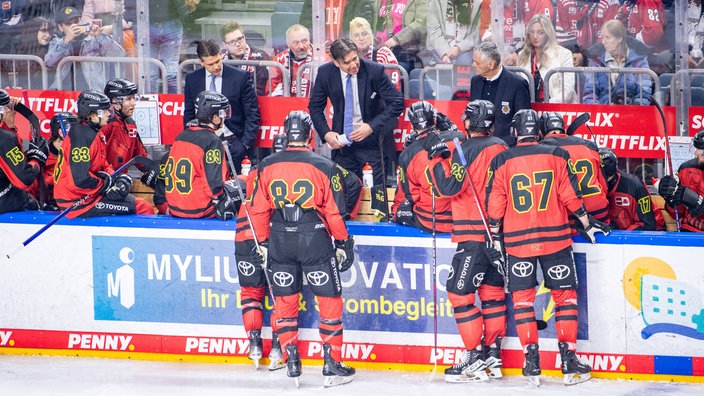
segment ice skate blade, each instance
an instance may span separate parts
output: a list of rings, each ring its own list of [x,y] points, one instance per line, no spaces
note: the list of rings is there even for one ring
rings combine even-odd
[[[530,383],[536,387],[539,387],[540,385],[540,380],[539,376],[528,376],[526,377]]]
[[[489,380],[489,376],[486,372],[480,371],[482,372],[478,372],[470,373],[473,375],[463,375],[465,374],[457,375],[451,375],[445,374],[445,382],[452,383],[474,383],[485,382]]]
[[[324,384],[323,384],[325,388],[337,386],[341,385],[346,384],[352,381],[354,376],[353,375],[349,376],[339,376],[335,375],[337,376],[325,376],[324,379]]]
[[[300,388],[300,386],[299,377],[293,377],[293,380],[296,386],[296,388]]]
[[[260,366],[260,362],[259,359],[253,359],[249,358],[251,359],[253,364],[254,364],[256,370],[259,370]]]
[[[570,386],[585,382],[592,378],[591,377],[590,373],[585,373],[581,374],[577,373],[573,373],[569,374],[565,374],[564,377],[564,385],[566,386]]]
[[[268,370],[271,371],[275,371],[286,367],[286,362],[282,360],[277,360],[279,361],[271,361],[268,366]]]
[[[496,367],[494,368],[487,368],[486,370],[489,378],[495,379],[499,379],[503,377],[503,375],[500,367]]]

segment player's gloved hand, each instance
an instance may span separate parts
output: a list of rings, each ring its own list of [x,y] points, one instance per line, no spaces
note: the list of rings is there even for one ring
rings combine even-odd
[[[259,249],[257,249],[256,245],[253,247],[251,257],[254,265],[259,265],[262,269],[266,270],[268,266],[268,240],[263,242],[259,243]]]
[[[443,113],[439,112],[437,112],[436,117],[436,125],[437,127],[440,131],[444,131],[457,130],[457,126],[452,122],[448,116]]]
[[[684,190],[679,184],[679,180],[677,176],[664,175],[659,181],[658,184],[658,192],[665,200],[670,206],[675,207],[681,203]]]
[[[111,176],[111,175],[106,172],[102,171],[97,171],[95,175],[99,177],[103,180],[103,184],[101,188],[99,189],[98,194],[101,195],[105,195],[106,191],[112,186],[113,182]]]
[[[486,238],[486,242],[485,253],[490,262],[501,270],[503,268],[505,261],[503,238],[502,234],[496,233],[492,233],[492,237],[490,241],[489,238]]]
[[[407,135],[404,141],[404,147],[407,147],[419,139],[419,134],[413,130]]]
[[[596,241],[596,234],[601,233],[607,235],[611,232],[612,228],[608,225],[602,222],[595,219],[592,215],[588,215],[589,223],[586,228],[583,227],[580,221],[576,221],[575,224],[578,232],[593,245]]]
[[[108,188],[105,192],[105,197],[110,200],[114,200],[118,201],[124,199],[129,193],[131,189],[132,185],[132,181],[131,177],[125,174],[120,174],[114,181],[112,186]]]
[[[155,188],[159,171],[158,169],[149,169],[143,173],[140,179],[141,182],[153,189]]]
[[[37,142],[30,141],[27,151],[25,153],[25,157],[29,160],[34,160],[38,162],[41,166],[45,166],[49,151],[46,139],[40,136],[37,140]]]
[[[354,240],[352,236],[350,236],[345,240],[334,240],[335,248],[335,253],[338,265],[339,270],[343,272],[347,271],[351,267],[354,262]]]
[[[221,220],[226,221],[233,219],[236,215],[236,204],[229,195],[224,191],[220,196],[212,199],[212,204],[216,211],[216,217]]]
[[[395,215],[395,222],[399,224],[414,226],[415,222],[414,221],[413,204],[410,200],[406,199],[397,208]]]
[[[426,137],[422,140],[424,149],[428,152],[428,159],[432,159],[438,156],[440,156],[444,159],[448,158],[451,154],[446,144],[439,135],[436,131],[428,131]]]

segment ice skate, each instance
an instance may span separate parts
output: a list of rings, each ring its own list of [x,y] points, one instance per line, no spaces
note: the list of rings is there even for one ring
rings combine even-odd
[[[445,369],[445,381],[451,383],[482,382],[488,381],[489,377],[486,370],[486,366],[480,350],[470,350],[464,352],[461,361],[457,364],[449,368]]]
[[[268,357],[270,362],[268,367],[269,371],[274,371],[286,367],[286,363],[283,357],[281,346],[277,335],[274,331],[272,338],[272,348],[270,352]]]
[[[262,349],[261,330],[253,330],[249,332],[249,351],[248,358],[253,361],[256,369],[260,368],[259,367],[259,362],[262,357]]]
[[[539,377],[541,373],[539,351],[538,344],[529,344],[526,348],[525,358],[524,365],[522,370],[522,374],[529,379],[532,384],[536,386],[540,386],[540,382]]]
[[[297,389],[299,386],[299,377],[301,376],[302,370],[301,360],[296,345],[291,344],[286,347],[288,358],[286,363],[287,371],[287,376],[294,379]]]
[[[483,348],[485,364],[487,373],[489,378],[493,378],[496,379],[504,377],[501,370],[502,366],[502,362],[500,354],[501,337],[497,337],[494,343],[488,346],[484,345]]]
[[[569,350],[569,345],[565,342],[559,342],[558,345],[562,361],[561,368],[564,375],[564,385],[569,386],[578,384],[586,381],[591,378],[590,371],[591,373],[591,367],[580,359],[579,358],[574,351]]]
[[[323,344],[324,358],[324,364],[322,372],[324,377],[324,387],[330,387],[345,384],[351,382],[356,371],[354,368],[345,365],[344,363],[335,361],[330,355],[331,346],[328,344]]]

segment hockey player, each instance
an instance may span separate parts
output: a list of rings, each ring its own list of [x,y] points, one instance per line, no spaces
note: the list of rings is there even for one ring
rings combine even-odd
[[[679,212],[680,223],[683,230],[697,232],[704,232],[704,130],[700,130],[692,139],[692,143],[695,148],[695,157],[681,164],[676,176],[664,176],[656,184],[659,194],[667,201],[667,210],[674,216],[675,207]]]
[[[617,168],[617,158],[614,152],[608,148],[599,148],[602,163],[601,168],[608,185],[609,213],[610,223],[615,229],[628,230],[642,230],[647,231],[664,230],[665,222],[659,208],[653,204],[651,195],[642,180],[630,174],[621,172]]]
[[[72,126],[79,122],[76,115],[68,112],[62,112],[54,115],[50,121],[50,127],[49,154],[43,171],[43,175],[46,187],[46,201],[47,209],[58,210],[54,196],[54,179],[55,167],[61,146],[65,138]]]
[[[35,142],[30,141],[28,150],[23,153],[17,133],[0,127],[0,150],[2,154],[0,161],[0,213],[28,210],[38,210],[39,206],[37,202],[27,191],[41,173],[41,168],[47,160],[48,149],[46,141],[41,137]],[[6,90],[0,89],[0,123],[2,123],[6,111],[10,113],[11,99]]]
[[[439,158],[430,165],[434,183],[441,196],[450,198],[452,211],[452,241],[458,244],[452,263],[451,276],[447,279],[446,288],[465,350],[462,360],[457,364],[445,370],[445,381],[450,382],[475,382],[486,381],[489,377],[502,378],[501,367],[500,346],[506,327],[504,282],[497,266],[492,264],[495,255],[492,249],[487,250],[485,240],[487,236],[485,206],[485,188],[488,176],[486,171],[492,158],[508,148],[503,140],[492,136],[494,119],[494,106],[490,101],[474,100],[467,105],[462,117],[469,139],[457,148],[452,141],[447,143],[454,154],[449,161]],[[480,297],[482,310],[475,306],[475,291]],[[466,169],[460,156],[456,150],[462,150],[466,163]]]
[[[78,206],[67,215],[68,218],[101,216],[116,214],[154,214],[153,207],[146,200],[135,197],[129,193],[132,186],[132,179],[126,174],[117,175],[114,179],[110,175],[115,171],[107,161],[106,147],[104,134],[99,129],[108,123],[110,100],[101,92],[89,90],[81,93],[77,100],[78,123],[72,126],[68,132],[58,153],[54,176],[54,196],[58,206],[62,209],[68,208],[78,202]]]
[[[138,132],[134,119],[132,118],[137,101],[137,94],[138,90],[136,84],[124,79],[118,78],[107,82],[104,91],[105,95],[110,99],[112,116],[101,130],[105,135],[107,142],[107,161],[115,170],[131,159],[136,156],[149,157]],[[137,167],[143,174],[140,181],[153,189],[158,175],[158,169],[153,169],[138,163]]]
[[[489,226],[491,230],[493,246],[500,257],[506,249],[506,270],[508,288],[513,300],[517,334],[523,348],[525,359],[522,373],[538,386],[541,371],[539,358],[537,324],[533,307],[537,283],[536,272],[539,265],[542,269],[545,287],[550,290],[555,304],[555,323],[565,385],[571,385],[590,379],[590,365],[580,361],[575,353],[578,327],[577,282],[568,214],[573,212],[581,225],[580,232],[590,243],[596,243],[595,233],[609,234],[609,226],[595,219],[587,212],[581,199],[577,177],[571,170],[569,154],[563,148],[539,143],[538,117],[534,110],[520,110],[513,116],[511,132],[518,140],[517,146],[500,153],[491,161],[486,200]],[[564,276],[549,276],[557,270]]]
[[[568,137],[565,132],[564,121],[561,115],[551,112],[544,112],[538,121],[540,131],[543,136],[542,144],[554,145],[563,148],[569,153],[579,184],[581,195],[588,213],[598,220],[607,224],[609,223],[607,194],[608,190],[606,181],[601,171],[601,161],[598,148],[594,142],[573,135]],[[570,217],[570,222],[574,227],[575,219]]]
[[[255,253],[274,279],[289,279],[291,282],[272,282],[272,290],[275,297],[276,329],[287,360],[287,375],[298,382],[301,372],[301,359],[298,350],[298,322],[299,296],[305,275],[318,303],[320,316],[319,331],[323,342],[324,362],[323,368],[324,386],[332,386],[350,382],[356,370],[341,363],[343,336],[342,312],[343,308],[340,274],[350,268],[354,260],[354,240],[349,236],[341,214],[346,204],[340,181],[334,181],[339,175],[336,164],[330,160],[313,152],[307,147],[312,137],[310,133],[312,125],[310,116],[302,111],[293,111],[285,119],[284,128],[288,138],[288,147],[283,151],[265,158],[260,162],[252,200],[251,216],[256,236],[261,243],[261,250]],[[314,281],[316,276],[326,278],[327,282]]]
[[[238,194],[232,194],[225,188],[225,180],[229,180],[227,162],[222,143],[215,132],[224,126],[224,122],[230,115],[230,105],[226,96],[212,91],[202,91],[195,99],[195,109],[198,126],[188,127],[177,136],[169,152],[163,171],[165,194],[170,216],[186,218],[211,218],[216,217],[221,220],[230,220],[236,217]]]
[[[427,232],[433,232],[433,220],[436,232],[450,232],[452,228],[452,216],[450,198],[433,197],[432,185],[425,172],[431,159],[436,156],[449,157],[450,153],[443,141],[450,141],[455,137],[465,139],[464,135],[458,131],[439,132],[436,126],[437,118],[437,113],[434,107],[427,101],[419,101],[412,104],[406,113],[413,127],[413,131],[406,140],[406,146],[399,157],[399,170],[398,184],[392,207],[393,218],[396,223],[413,226]]]

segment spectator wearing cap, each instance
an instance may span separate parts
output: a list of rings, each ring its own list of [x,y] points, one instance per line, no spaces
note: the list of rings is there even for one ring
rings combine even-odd
[[[78,24],[82,14],[74,7],[62,7],[56,14],[55,20],[59,34],[50,41],[48,51],[44,59],[47,68],[56,68],[61,59],[69,56],[114,57],[121,57],[125,55],[124,49],[107,34],[101,33],[100,26],[92,24]],[[81,90],[88,88],[101,90],[108,81],[104,64],[96,62],[84,62],[80,65],[76,64],[61,69],[60,77],[62,82],[61,89]],[[54,81],[49,88],[54,89],[59,88],[58,81]],[[76,86],[72,85],[72,75],[76,75]]]

